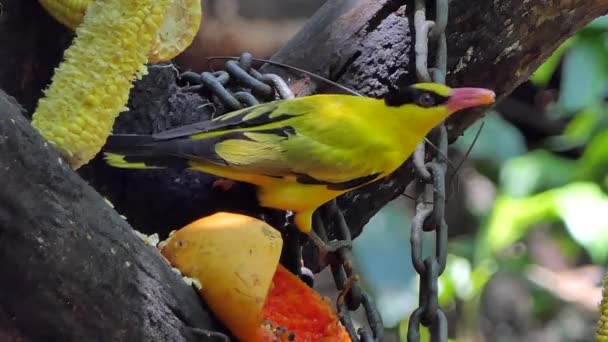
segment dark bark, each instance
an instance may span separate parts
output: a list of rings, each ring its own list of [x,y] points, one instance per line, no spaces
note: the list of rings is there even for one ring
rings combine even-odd
[[[31,114],[35,107],[38,99],[42,94],[42,90],[48,85],[53,72],[53,68],[57,66],[62,57],[64,50],[70,43],[74,35],[45,13],[36,0],[1,0],[0,5],[0,62],[0,89],[17,98],[20,104]]]
[[[190,327],[217,329],[217,325],[207,313],[195,290],[189,287],[167,265],[155,248],[148,246],[132,232],[132,228],[104,200],[101,196],[65,164],[52,147],[43,140],[24,117],[18,107],[4,92],[0,91],[0,210],[0,273],[3,277],[0,285],[0,333],[16,340],[51,341],[107,341],[112,340],[135,341],[180,341],[195,340]]]
[[[34,132],[2,95],[0,99],[0,262],[0,272],[8,281],[0,282],[0,335],[22,340],[188,340],[191,336],[187,326],[211,327],[211,323],[194,292],[164,265],[157,253],[133,236],[128,225],[80,178],[59,162],[58,156]],[[603,1],[483,1],[460,0],[451,2],[448,33],[450,84],[483,86],[494,89],[503,96],[525,79],[563,40],[592,19],[608,11],[608,3]],[[330,0],[286,47],[275,56],[275,60],[305,68],[336,80],[370,96],[379,96],[403,73],[412,81],[412,2],[389,0]],[[80,174],[111,200],[136,228],[147,231],[168,231],[217,210],[226,210],[260,214],[249,187],[241,184],[228,191],[212,186],[216,178],[191,172],[164,171],[144,172],[110,169],[97,160],[81,170]],[[31,113],[72,35],[45,15],[35,0],[1,0],[0,27],[0,86],[16,98]],[[148,133],[207,118],[209,114],[202,98],[182,92],[175,84],[174,69],[163,67],[154,69],[137,86],[130,99],[130,112],[123,114],[116,126],[116,131]],[[354,233],[358,234],[365,223],[386,203],[400,194],[412,178],[411,166],[408,162],[392,176],[341,198],[340,204]],[[479,112],[467,112],[450,119],[449,126],[452,140],[479,117]],[[295,80],[291,84],[300,95],[315,90],[314,82]],[[272,69],[278,73],[287,74],[284,70]]]

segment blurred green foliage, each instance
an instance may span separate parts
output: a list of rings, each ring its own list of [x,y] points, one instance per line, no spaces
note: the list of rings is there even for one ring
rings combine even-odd
[[[457,335],[469,336],[479,334],[476,317],[480,315],[481,296],[491,278],[503,269],[523,274],[536,262],[524,250],[520,253],[507,253],[521,243],[540,225],[548,228],[548,238],[558,245],[563,256],[577,266],[590,262],[604,266],[608,259],[608,105],[608,16],[597,19],[565,43],[529,79],[539,94],[553,85],[558,95],[552,103],[529,104],[544,114],[538,118],[565,122],[565,128],[561,134],[542,138],[532,145],[523,132],[496,112],[489,112],[484,120],[484,127],[468,159],[468,163],[479,177],[485,178],[493,185],[494,203],[481,209],[467,202],[466,208],[477,221],[477,225],[466,234],[451,240],[447,268],[440,280],[440,302],[444,308],[459,306],[463,315],[457,315],[457,321],[449,321]],[[407,325],[407,315],[417,307],[417,275],[411,266],[409,234],[411,210],[406,209],[407,201],[402,198],[398,204],[388,206],[370,221],[361,238],[355,242],[354,254],[364,282],[376,299],[387,327],[392,328],[404,342]],[[529,291],[533,294],[534,312],[543,313],[539,320],[551,319],[561,302],[542,289],[536,288]],[[474,125],[453,147],[465,153],[475,138],[477,129]],[[465,199],[475,197],[480,189],[460,187]],[[428,340],[428,333],[423,331],[424,340]],[[433,237],[427,237],[430,247]],[[560,80],[555,88],[555,79]]]

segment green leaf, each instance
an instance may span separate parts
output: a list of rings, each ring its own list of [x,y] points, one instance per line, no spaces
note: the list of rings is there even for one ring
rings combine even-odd
[[[603,108],[603,104],[595,103],[584,109],[573,117],[564,130],[563,134],[546,139],[545,144],[547,148],[556,151],[564,151],[583,146],[588,143],[591,138],[607,126],[608,120]]]
[[[463,257],[452,254],[448,254],[446,268],[439,280],[439,301],[440,305],[445,307],[457,299],[466,301],[480,295],[486,283],[496,271],[495,263],[489,260],[480,263],[474,267],[469,260]]]
[[[560,90],[559,105],[567,112],[575,112],[591,105],[600,98],[602,93],[606,86],[606,82],[608,78],[608,63],[607,65],[608,54],[604,46],[604,36],[599,35],[581,36],[571,48],[564,58],[564,63],[562,69],[561,92]]]
[[[563,42],[553,53],[533,74],[530,79],[531,82],[538,87],[545,87],[553,75],[561,59],[564,54],[572,44],[575,39],[571,38]]]
[[[554,222],[558,220],[564,223],[572,238],[589,252],[595,262],[605,262],[608,257],[608,223],[605,219],[605,214],[608,210],[608,198],[596,184],[580,182],[573,183],[532,196],[518,199],[502,195],[497,198],[493,211],[480,236],[477,260],[482,260],[509,246],[523,237],[537,224],[544,222]]]
[[[520,155],[526,152],[526,147],[525,140],[521,132],[513,125],[501,117],[499,113],[491,111],[483,121],[484,125],[482,130],[469,156],[471,159],[491,161],[497,168],[510,158]],[[462,137],[457,140],[454,146],[464,153],[469,149],[481,124],[481,120],[469,128]]]
[[[496,198],[493,210],[489,218],[487,223],[480,232],[477,254],[475,260],[483,260],[506,248],[520,239],[527,234],[534,225],[540,222],[557,219],[558,215],[556,212],[555,195],[553,191],[548,191],[530,197],[522,198],[515,198],[504,195],[500,195]]]
[[[605,215],[608,211],[608,198],[596,184],[584,183],[578,183],[563,189],[557,193],[556,202],[558,212],[568,231],[576,242],[577,242],[587,250],[595,263],[605,263],[608,256],[608,222]]]
[[[591,29],[595,29],[604,31],[608,30],[608,15],[606,15],[597,18],[590,23],[588,24],[584,30]]]
[[[577,165],[576,161],[559,157],[545,150],[535,150],[519,157],[513,158],[506,162],[500,172],[499,179],[499,189],[505,195],[517,198],[529,195],[537,192],[566,184],[575,179],[575,175],[577,171]]]
[[[593,181],[608,188],[607,184],[605,184],[608,173],[608,130],[595,136],[587,146],[587,147],[579,161],[579,166],[577,172],[577,180]]]

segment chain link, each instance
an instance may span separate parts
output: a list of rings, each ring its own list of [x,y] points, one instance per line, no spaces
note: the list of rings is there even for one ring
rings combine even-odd
[[[416,175],[416,206],[411,228],[411,244],[412,262],[416,271],[420,275],[419,292],[419,306],[412,314],[409,319],[407,338],[409,342],[420,341],[420,325],[428,327],[431,335],[431,341],[447,341],[447,319],[438,302],[438,279],[445,269],[447,254],[447,225],[445,221],[445,181],[447,166],[447,147],[448,143],[446,127],[443,123],[431,133],[433,143],[437,150],[426,152],[424,142],[417,147],[413,156],[413,162]],[[427,2],[423,0],[416,0],[414,17],[415,37],[415,63],[417,79],[422,82],[446,83],[447,45],[445,31],[448,15],[448,0],[436,0],[434,21],[426,19]],[[434,253],[423,253],[423,236],[426,232],[434,232],[435,244]],[[435,62],[433,68],[428,68],[428,54],[430,44],[435,47]],[[431,161],[426,163],[427,154]],[[425,259],[424,254],[430,254]]]
[[[189,86],[184,87],[184,91],[197,92],[204,96],[206,91],[217,99],[224,108],[224,112],[235,111],[250,106],[256,105],[260,103],[259,99],[263,100],[264,102],[274,100],[277,94],[280,99],[291,99],[295,97],[287,84],[282,78],[275,74],[263,74],[251,67],[253,56],[249,53],[243,53],[238,61],[230,60],[225,63],[224,70],[209,72],[197,73],[188,71],[181,74],[179,78]],[[231,92],[225,87],[230,85],[235,86],[242,90]]]
[[[381,317],[375,306],[371,300],[371,296],[364,291],[361,287],[359,277],[353,271],[353,264],[351,258],[351,252],[349,247],[341,247],[330,260],[330,265],[335,285],[340,292],[337,302],[337,306],[338,312],[341,322],[349,334],[352,342],[380,342],[383,340],[384,328]],[[351,234],[347,224],[335,200],[333,200],[321,208],[322,216],[335,222],[337,228],[336,233],[336,238],[341,241],[351,242]],[[314,218],[314,228],[318,235],[325,241],[327,241],[327,233],[320,213],[315,213]],[[368,327],[360,327],[356,329],[352,316],[352,312],[358,310],[362,305],[366,318]]]

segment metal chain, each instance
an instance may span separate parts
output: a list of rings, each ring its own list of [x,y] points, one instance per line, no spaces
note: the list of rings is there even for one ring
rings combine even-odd
[[[336,251],[335,255],[330,260],[330,265],[334,282],[340,293],[337,303],[338,312],[341,322],[348,332],[350,337],[353,342],[379,342],[383,340],[384,328],[381,316],[372,301],[371,296],[362,289],[360,283],[359,276],[353,272],[350,247],[342,247]],[[334,221],[337,227],[335,238],[341,241],[352,242],[350,230],[335,200],[332,201],[320,208],[323,213],[315,213],[314,218],[314,228],[320,238],[327,242],[327,233],[321,216]],[[352,312],[358,310],[362,305],[366,318],[368,327],[360,327],[356,329],[352,316]]]
[[[416,272],[420,275],[419,296],[419,306],[412,314],[409,320],[407,338],[409,342],[420,341],[419,325],[429,327],[432,341],[447,341],[447,318],[438,303],[438,279],[445,269],[447,253],[447,225],[444,218],[445,210],[445,181],[447,166],[447,130],[443,123],[431,133],[433,144],[437,149],[426,153],[424,141],[416,148],[413,158],[416,174],[416,206],[411,228],[411,245],[412,261]],[[434,21],[426,19],[426,0],[416,0],[414,17],[415,37],[415,61],[417,78],[422,82],[445,83],[447,58],[447,47],[445,31],[448,15],[448,0],[435,0],[435,8]],[[434,232],[435,246],[433,253],[423,253],[423,232]],[[427,69],[429,45],[435,46],[435,65],[431,70]],[[433,160],[427,163],[425,157]],[[425,254],[431,254],[425,258]]]
[[[282,78],[275,74],[263,74],[252,68],[252,63],[253,59],[251,53],[243,53],[238,61],[232,60],[227,61],[222,71],[197,73],[188,71],[181,74],[180,79],[188,84],[184,91],[196,92],[201,93],[208,92],[219,101],[224,108],[223,112],[228,112],[259,104],[259,99],[266,101],[274,100],[277,93],[279,98],[284,99],[291,99],[295,97],[287,84]],[[243,90],[231,92],[226,88],[229,84],[236,86]]]

